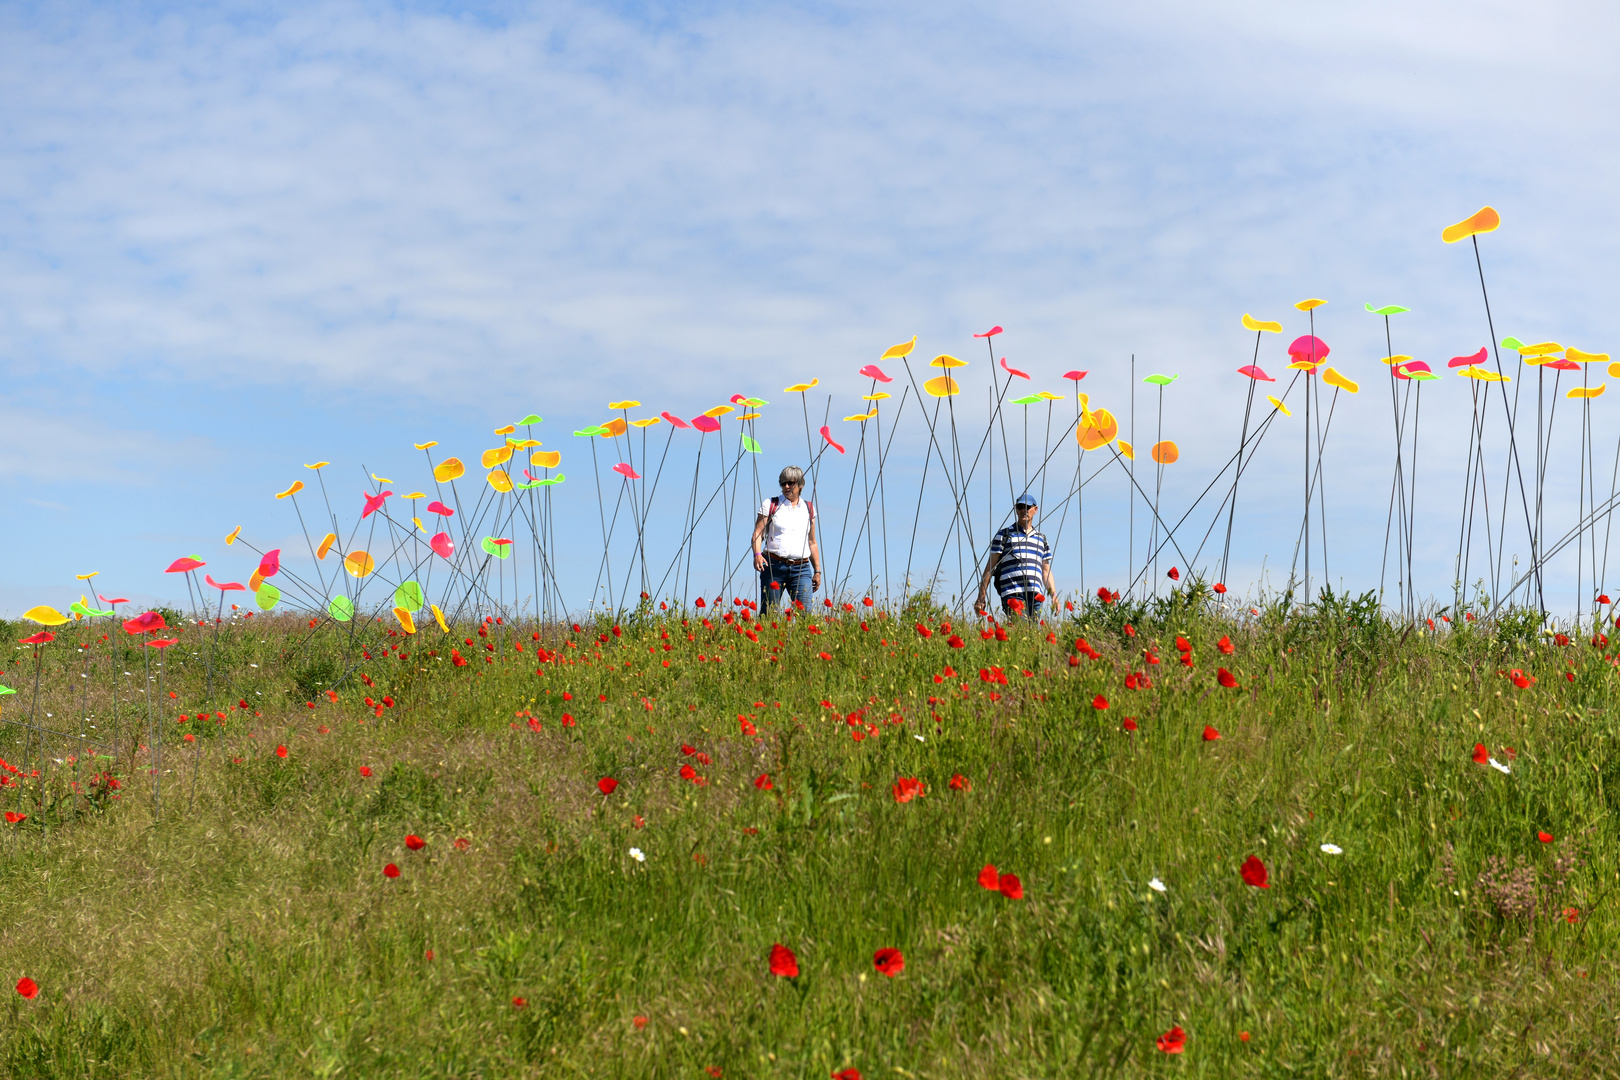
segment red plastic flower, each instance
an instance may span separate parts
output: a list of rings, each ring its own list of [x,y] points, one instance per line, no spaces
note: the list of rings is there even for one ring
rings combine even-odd
[[[1025,896],[1020,879],[1014,874],[1008,873],[1001,875],[998,884],[998,889],[1004,897],[1014,900],[1020,900]]]
[[[383,872],[385,876],[392,879],[400,877],[400,871],[397,865],[392,862],[384,866]]]
[[[619,783],[615,778],[609,777],[603,777],[597,781],[598,790],[605,796],[612,795]]]
[[[20,979],[16,985],[16,992],[26,999],[32,1000],[37,996],[39,989],[38,984],[31,978],[25,976]]]
[[[1209,725],[1205,725],[1202,735],[1203,741],[1210,742],[1221,739],[1221,732]]]
[[[772,974],[784,978],[795,978],[800,974],[796,956],[792,950],[777,942],[771,949],[769,959],[769,966]]]
[[[123,626],[127,633],[134,635],[157,632],[166,628],[164,617],[160,613],[153,611],[149,611],[123,622]]]
[[[1156,1040],[1156,1048],[1165,1054],[1180,1054],[1184,1052],[1186,1039],[1186,1035],[1183,1029],[1178,1025],[1173,1026],[1171,1030],[1159,1036]]]
[[[918,796],[925,793],[924,784],[917,778],[899,777],[891,789],[895,803],[908,803]]]
[[[879,973],[891,978],[895,977],[903,970],[905,961],[900,950],[892,947],[879,949],[874,955],[874,967]]]
[[[47,631],[42,631],[20,640],[20,644],[33,645],[44,644],[55,640],[55,635]]]
[[[1253,887],[1264,889],[1269,888],[1268,873],[1266,866],[1257,856],[1250,855],[1240,867],[1240,873],[1244,882]]]

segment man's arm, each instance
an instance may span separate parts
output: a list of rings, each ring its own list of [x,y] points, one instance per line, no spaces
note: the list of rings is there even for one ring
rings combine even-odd
[[[1052,561],[1049,556],[1043,563],[1043,577],[1046,589],[1046,595],[1049,599],[1056,593],[1055,582],[1052,571]]]
[[[1001,557],[1001,552],[991,552],[986,561],[985,567],[980,580],[978,597],[975,606],[975,611],[981,614],[985,612],[989,585],[992,579],[993,573]]]
[[[763,554],[763,537],[768,520],[767,515],[758,513],[751,541],[754,557],[754,563],[756,571],[764,571],[766,564],[766,560]]]

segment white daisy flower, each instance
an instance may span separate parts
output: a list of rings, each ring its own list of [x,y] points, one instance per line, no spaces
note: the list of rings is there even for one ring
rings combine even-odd
[[[645,855],[638,847],[630,847],[629,852],[630,856],[639,862],[645,862]]]
[[[1159,878],[1155,877],[1148,882],[1148,887],[1158,892],[1163,893],[1167,891],[1165,884]]]
[[[1339,855],[1343,853],[1343,849],[1333,843],[1325,843],[1319,846],[1321,851],[1330,855]]]

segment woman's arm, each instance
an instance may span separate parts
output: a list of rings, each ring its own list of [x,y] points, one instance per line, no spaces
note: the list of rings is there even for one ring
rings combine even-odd
[[[766,561],[763,551],[763,538],[769,518],[764,514],[757,514],[756,521],[751,541],[754,554],[754,563],[756,571],[763,571],[766,565]]]

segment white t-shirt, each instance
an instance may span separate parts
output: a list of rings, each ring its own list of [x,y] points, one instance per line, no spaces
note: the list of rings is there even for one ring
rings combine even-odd
[[[809,557],[810,510],[808,501],[801,498],[796,506],[784,499],[780,500],[776,512],[772,516],[770,500],[764,500],[758,513],[768,518],[764,538],[763,551],[787,558],[800,559]]]

